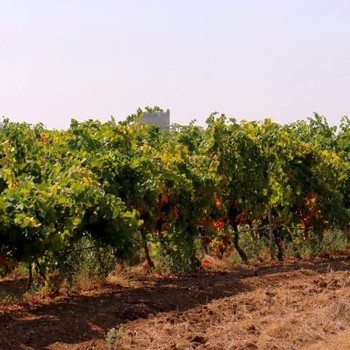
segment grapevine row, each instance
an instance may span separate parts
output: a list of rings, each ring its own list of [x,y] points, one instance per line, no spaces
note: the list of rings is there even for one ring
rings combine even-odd
[[[248,227],[256,240],[266,239],[270,232],[280,260],[283,256],[283,243],[287,240],[301,241],[312,234],[320,240],[329,228],[338,228],[347,233],[350,220],[350,179],[349,175],[350,153],[350,120],[344,116],[339,128],[329,126],[324,118],[316,114],[313,118],[287,125],[280,125],[268,119],[261,122],[238,122],[223,115],[211,114],[204,131],[192,124],[170,132],[161,132],[155,127],[141,124],[142,112],[138,112],[119,124],[113,119],[105,123],[92,120],[80,123],[74,120],[67,131],[47,130],[40,124],[13,123],[5,119],[0,129],[0,264],[6,267],[12,261],[24,262],[37,268],[43,279],[47,279],[48,272],[62,264],[62,252],[70,249],[83,237],[89,234],[96,242],[112,247],[116,256],[126,259],[142,248],[150,267],[154,266],[149,248],[150,241],[167,258],[171,267],[179,271],[189,271],[197,265],[196,242],[200,241],[207,248],[217,242],[217,248],[222,254],[233,245],[243,260],[247,261],[247,256],[240,246],[239,240],[242,227]]]

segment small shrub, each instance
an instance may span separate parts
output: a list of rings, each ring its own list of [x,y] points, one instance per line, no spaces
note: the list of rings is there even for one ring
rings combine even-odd
[[[85,236],[79,242],[75,244],[71,250],[61,256],[61,260],[59,266],[64,278],[64,287],[70,289],[74,287],[80,289],[88,289],[92,287],[97,283],[99,283],[107,277],[110,271],[112,271],[116,264],[116,259],[113,253],[113,249],[105,246],[97,245],[95,241],[89,237]]]
[[[122,326],[118,328],[114,328],[110,329],[108,333],[106,338],[107,350],[116,350],[119,343],[121,337],[123,333],[123,328]]]

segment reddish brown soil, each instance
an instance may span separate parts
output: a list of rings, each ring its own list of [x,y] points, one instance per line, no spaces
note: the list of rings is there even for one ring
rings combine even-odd
[[[32,297],[26,297],[24,301],[16,301],[14,295],[24,294],[26,280],[17,278],[0,280],[0,349],[94,349],[99,350],[108,348],[106,340],[108,331],[114,327],[116,331],[108,333],[110,349],[291,349],[338,349],[350,349],[350,259],[344,255],[316,261],[285,262],[281,265],[273,264],[256,266],[228,268],[217,271],[205,271],[185,276],[160,277],[143,275],[131,275],[115,278],[107,284],[91,290],[68,295],[48,293]]]

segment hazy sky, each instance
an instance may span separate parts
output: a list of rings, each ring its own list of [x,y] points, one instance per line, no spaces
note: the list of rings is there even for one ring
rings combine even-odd
[[[331,124],[337,124],[342,114],[350,115],[350,1],[346,0],[0,0],[0,116],[5,116],[14,121],[41,122],[51,128],[67,128],[72,117],[81,120],[92,118],[108,120],[112,114],[118,121],[133,112],[139,107],[158,105],[170,109],[172,122],[186,123],[195,118],[202,126],[211,112],[217,111],[239,119],[262,119],[268,116],[281,123],[306,118],[316,111],[325,116]]]

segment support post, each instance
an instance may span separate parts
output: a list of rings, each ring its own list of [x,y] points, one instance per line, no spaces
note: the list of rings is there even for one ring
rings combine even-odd
[[[268,212],[269,230],[269,241],[270,255],[272,260],[276,259],[275,258],[274,240],[274,236],[272,223],[272,219],[271,208],[269,204],[268,208]]]

